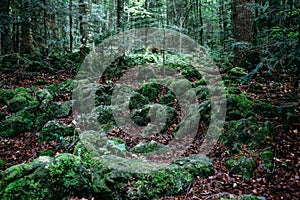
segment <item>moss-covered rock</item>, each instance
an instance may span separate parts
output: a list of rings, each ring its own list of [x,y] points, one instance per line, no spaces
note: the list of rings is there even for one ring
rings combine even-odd
[[[53,140],[58,139],[61,137],[74,135],[74,128],[75,127],[66,125],[60,122],[55,120],[50,120],[52,121],[48,121],[43,127],[41,131],[41,133],[39,137],[39,141],[49,141]]]
[[[161,92],[162,86],[160,84],[149,82],[151,83],[147,83],[141,86],[140,91],[141,94],[149,99],[151,102],[155,101],[155,100],[160,92]]]
[[[65,102],[53,102],[51,106],[51,110],[52,110],[54,116],[58,118],[66,117],[70,115],[72,107],[71,101],[67,101]]]
[[[107,138],[106,134],[103,132],[94,131],[88,130],[90,131],[84,131],[80,132],[80,136],[81,140],[80,141],[76,146],[74,152],[74,154],[82,157],[86,162],[90,164],[91,160],[91,158],[96,157],[100,157],[103,155],[111,154],[109,155],[115,155],[119,157],[123,157],[125,156],[127,152],[127,148],[126,143],[122,140],[118,138]]]
[[[0,195],[2,200],[19,199],[62,199],[72,195],[79,196],[87,195],[90,191],[90,183],[87,169],[84,166],[80,158],[71,154],[60,154],[54,158],[42,156],[29,163],[22,164],[13,166],[5,170],[2,175],[2,179],[0,183]]]
[[[42,89],[44,90],[40,90],[36,91],[36,97],[37,99],[40,104],[40,108],[46,110],[44,111],[49,111],[46,109],[50,108],[51,103],[52,105],[53,99],[54,97],[52,92],[51,91],[47,89]]]
[[[14,90],[13,91],[14,95],[12,99],[8,101],[8,108],[10,112],[16,112],[21,110],[30,105],[30,101],[34,100],[33,99],[32,95],[27,91],[27,89],[20,87],[22,88],[18,88]]]
[[[240,95],[230,94],[227,95],[227,114],[226,116],[227,120],[235,120],[244,118],[249,117],[254,115],[253,111],[254,103],[253,101],[249,100],[245,93],[241,93]]]
[[[227,160],[226,163],[230,170],[230,173],[233,174],[238,174],[243,175],[243,177],[248,179],[253,175],[255,168],[256,170],[256,165],[255,161],[251,158],[243,157],[240,157],[236,158],[232,158]]]
[[[94,191],[99,199],[152,199],[167,195],[174,195],[184,191],[189,185],[196,175],[203,176],[207,176],[212,170],[212,162],[206,158],[196,155],[179,159],[168,165],[151,163],[145,161],[133,159],[127,159],[109,155],[107,156],[103,156],[99,158],[95,158],[92,167],[92,182]],[[130,187],[126,187],[126,186],[130,183]]]
[[[35,125],[35,121],[36,113],[31,111],[32,108],[27,108],[17,113],[15,113],[9,117],[4,121],[0,123],[0,135],[3,137],[7,138],[11,138],[23,132],[33,129]]]
[[[73,88],[74,88],[74,84],[72,79],[68,79],[65,81],[60,83],[59,88],[59,90],[63,93],[68,92],[72,92]]]
[[[229,147],[231,153],[239,153],[242,145],[243,144],[247,145],[248,148],[254,149],[263,146],[265,143],[265,138],[268,136],[272,136],[273,132],[273,129],[270,122],[266,121],[263,125],[259,125],[256,118],[252,117],[249,117],[251,118],[230,121],[226,123],[225,124],[224,129],[225,127],[225,132],[222,137],[223,143],[227,146]]]
[[[260,153],[261,158],[263,161],[263,163],[266,169],[271,170],[273,169],[273,162],[274,154],[272,150],[271,149],[267,149]]]
[[[175,96],[172,94],[166,94],[162,96],[161,96],[158,101],[159,104],[170,106],[174,106],[173,105],[175,102]]]
[[[147,97],[146,97],[139,93],[137,93],[133,94],[130,98],[129,107],[129,109],[140,109],[147,104],[150,103]]]
[[[151,120],[149,113],[149,112],[151,108],[151,106],[144,106],[142,110],[136,110],[130,113],[130,116],[132,120],[136,125],[141,126],[146,126]]]
[[[229,120],[235,120],[244,118],[252,116],[254,116],[257,114],[261,116],[272,117],[273,117],[277,116],[278,112],[277,113],[277,108],[267,103],[257,100],[253,100],[249,99],[245,93],[240,93],[242,94],[228,94],[227,97],[227,112],[226,119]]]
[[[141,142],[132,148],[131,149],[130,151],[133,153],[143,154],[160,153],[162,154],[170,151],[170,148],[169,150],[168,146],[161,144],[155,141],[151,140],[150,142]]]
[[[95,96],[95,104],[96,106],[103,105],[107,106],[111,105],[111,98],[113,90],[114,89],[110,86],[102,85],[100,85],[98,90],[96,91]]]
[[[186,67],[186,69],[185,67],[181,73],[185,78],[191,80],[196,80],[194,79],[198,80],[202,78],[202,76],[200,72],[196,69],[192,67]]]
[[[8,102],[12,97],[13,99],[14,94],[12,90],[6,89],[1,89],[0,92],[0,101],[4,103],[8,104]]]

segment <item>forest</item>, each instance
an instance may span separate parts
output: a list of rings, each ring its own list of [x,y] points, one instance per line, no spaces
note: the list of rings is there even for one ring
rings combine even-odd
[[[0,200],[27,199],[107,200],[140,199],[179,200],[230,199],[260,200],[271,199],[300,199],[300,91],[299,87],[300,69],[300,0],[50,0],[0,0]]]

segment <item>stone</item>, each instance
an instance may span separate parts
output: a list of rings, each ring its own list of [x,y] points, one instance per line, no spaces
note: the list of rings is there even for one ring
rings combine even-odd
[[[2,199],[63,199],[68,197],[71,195],[80,197],[87,196],[90,191],[91,186],[88,176],[89,173],[78,156],[62,153],[53,158],[46,156],[41,156],[31,162],[13,166],[5,170],[2,174],[2,178],[0,181],[0,195]]]
[[[106,155],[94,159],[91,170],[92,172],[92,185],[97,198],[102,199],[128,199],[155,199],[167,195],[175,195],[186,190],[196,175],[203,176],[207,176],[212,170],[212,164],[209,159],[196,155],[176,160],[170,164],[163,164],[155,163],[134,159],[126,159],[111,155]],[[130,181],[130,188],[129,186],[125,192],[124,189]]]
[[[256,149],[265,145],[265,138],[268,136],[272,136],[274,132],[273,128],[270,122],[268,121],[263,124],[264,125],[259,125],[256,118],[252,117],[250,117],[250,118],[238,120],[233,120],[226,123],[225,123],[224,127],[225,131],[222,136],[223,143],[227,146],[228,146],[231,153],[239,153],[240,149],[243,144],[247,146],[248,148],[252,149]]]
[[[231,174],[238,174],[243,175],[244,178],[248,179],[253,175],[254,171],[255,170],[257,165],[256,164],[254,160],[250,157],[251,158],[245,157],[240,157],[236,158],[231,158],[226,161],[227,166],[229,167],[230,173]]]
[[[50,120],[52,121],[48,121],[43,127],[39,136],[39,141],[48,141],[60,139],[61,137],[70,136],[74,135],[74,129],[76,129],[72,126],[66,125],[60,122],[55,120]]]
[[[51,106],[51,109],[53,112],[54,117],[61,118],[69,116],[71,112],[72,108],[72,106],[71,101],[68,101],[64,102],[53,102]]]

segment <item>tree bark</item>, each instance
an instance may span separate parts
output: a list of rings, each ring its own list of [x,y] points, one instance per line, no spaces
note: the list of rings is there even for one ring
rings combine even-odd
[[[21,36],[20,53],[25,54],[29,54],[33,52],[33,47],[32,40],[30,32],[31,26],[30,22],[30,18],[29,14],[30,12],[29,5],[29,1],[24,1],[22,7],[25,12],[24,13],[22,17],[21,28]]]
[[[256,2],[253,0],[233,0],[232,5],[232,16],[233,28],[233,32],[236,42],[247,43],[251,43],[253,38],[253,17],[254,11],[249,8],[247,4],[250,4]],[[238,45],[234,45],[236,46],[234,49],[235,57],[234,64],[239,65],[242,61],[246,59],[246,58],[249,53],[249,49],[248,49],[243,46]]]
[[[12,45],[10,28],[11,22],[9,12],[10,1],[8,0],[1,0],[0,3],[0,13],[1,23],[2,29],[0,37],[1,37],[1,54],[6,54],[11,53],[12,49]]]

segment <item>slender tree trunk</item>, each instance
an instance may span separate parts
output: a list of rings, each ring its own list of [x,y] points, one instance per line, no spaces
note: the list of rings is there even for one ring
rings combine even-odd
[[[121,23],[123,12],[123,1],[121,0],[117,0],[117,27],[118,29],[121,28]]]
[[[48,14],[47,16],[47,11],[46,6],[47,8],[47,4],[46,0],[43,0],[44,9],[43,10],[43,23],[44,35],[43,39],[44,37],[44,45],[45,55],[47,56],[49,54],[48,45],[48,33],[47,20]]]
[[[69,49],[70,47],[70,52],[74,51],[73,50],[73,31],[72,33],[73,25],[73,1],[71,0],[69,2],[69,13],[70,11],[69,20],[69,34],[70,44]]]
[[[204,26],[203,22],[202,9],[202,2],[203,1],[199,0],[199,11],[200,25],[200,32],[199,30],[200,34],[199,32],[200,36],[199,40],[200,38],[200,44],[203,45],[204,44],[203,41],[203,24]]]
[[[19,49],[20,43],[20,25],[17,14],[17,10],[19,9],[17,5],[16,5],[14,0],[12,0],[11,4],[12,10],[13,8],[12,17],[13,22],[12,31],[12,44],[13,52],[17,53],[18,51],[19,53],[20,47]]]
[[[2,27],[1,36],[0,34],[1,40],[1,54],[6,54],[11,52],[12,50],[12,45],[10,28],[11,22],[9,12],[10,1],[8,0],[1,0],[0,3],[0,16],[1,20],[0,24]]]
[[[91,1],[89,0],[79,0],[79,23],[80,23],[79,27],[81,38],[81,47],[80,49],[82,54],[86,54],[92,47],[93,49],[93,35],[91,19]]]
[[[254,0],[233,0],[232,5],[232,12],[233,30],[234,36],[236,41],[239,42],[251,43],[253,38],[253,11],[249,8],[247,4],[254,3]],[[234,50],[235,56],[234,64],[239,65],[243,61],[244,61],[249,53],[249,50],[242,45],[243,46],[237,45],[236,46]]]
[[[21,23],[21,40],[20,49],[20,53],[27,54],[29,54],[33,52],[33,47],[31,35],[30,31],[31,27],[30,20],[29,12],[30,14],[29,1],[25,0],[23,3],[22,7],[25,12],[22,17],[23,19]]]

